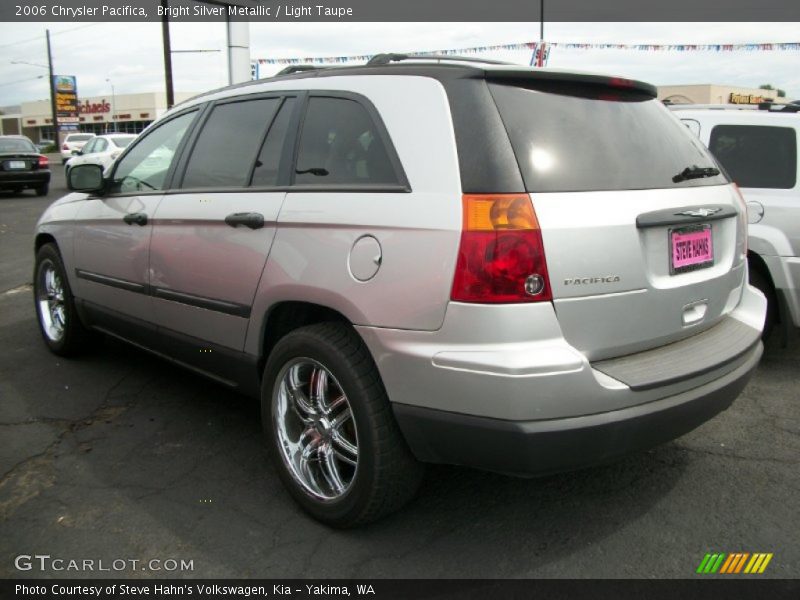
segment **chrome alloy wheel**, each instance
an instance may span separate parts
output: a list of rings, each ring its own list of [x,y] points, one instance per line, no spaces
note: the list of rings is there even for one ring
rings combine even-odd
[[[274,429],[282,459],[295,482],[308,494],[317,500],[333,501],[345,495],[354,481],[358,465],[358,439],[352,410],[346,395],[337,380],[327,368],[311,358],[296,358],[285,365],[276,380],[272,403],[272,414]]]
[[[63,283],[52,260],[46,259],[40,263],[37,275],[37,299],[42,330],[51,341],[58,342],[63,338],[66,325],[65,291]]]

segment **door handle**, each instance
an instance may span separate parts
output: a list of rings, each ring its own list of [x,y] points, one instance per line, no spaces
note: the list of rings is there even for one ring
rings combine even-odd
[[[126,223],[130,225],[135,224],[142,226],[146,225],[148,221],[148,217],[146,213],[131,213],[124,215],[123,220]]]
[[[225,217],[225,223],[230,226],[235,228],[241,225],[245,226],[251,229],[258,229],[264,226],[264,218],[262,214],[253,212],[247,212],[243,213],[233,213]]]

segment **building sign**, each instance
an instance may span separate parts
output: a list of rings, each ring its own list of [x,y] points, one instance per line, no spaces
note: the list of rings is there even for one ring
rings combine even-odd
[[[736,104],[759,104],[763,102],[771,102],[772,98],[765,97],[760,95],[755,95],[735,93],[730,93],[729,99],[729,103]]]
[[[76,80],[75,76],[71,76],[55,75],[53,83],[55,92],[57,118],[60,124],[73,123],[78,123],[78,104]]]
[[[90,103],[88,100],[78,105],[78,109],[81,114],[87,114],[108,113],[112,110],[110,105],[104,98],[99,102]]]

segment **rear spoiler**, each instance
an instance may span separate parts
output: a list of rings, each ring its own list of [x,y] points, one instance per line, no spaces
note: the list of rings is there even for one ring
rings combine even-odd
[[[551,83],[565,85],[586,85],[599,88],[604,88],[619,92],[633,92],[653,98],[657,98],[657,88],[651,84],[639,80],[591,74],[586,74],[532,69],[528,70],[510,69],[485,69],[484,76],[488,81],[501,80],[520,85],[527,81],[533,83]]]

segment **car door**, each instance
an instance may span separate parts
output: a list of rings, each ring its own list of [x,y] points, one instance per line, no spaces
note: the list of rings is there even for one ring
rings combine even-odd
[[[288,164],[280,164],[297,100],[294,96],[260,95],[218,101],[208,111],[178,168],[182,173],[179,189],[165,196],[157,210],[151,246],[150,267],[155,319],[165,336],[183,340],[184,345],[194,343],[237,351],[242,350],[254,295],[272,244],[277,217],[286,192],[277,187],[287,176]]]
[[[136,320],[149,321],[153,319],[148,261],[153,216],[170,179],[174,156],[197,114],[196,109],[175,116],[155,126],[130,149],[118,164],[103,196],[89,196],[82,201],[76,218],[75,255],[75,295],[83,300],[94,322],[113,330],[124,321]]]

